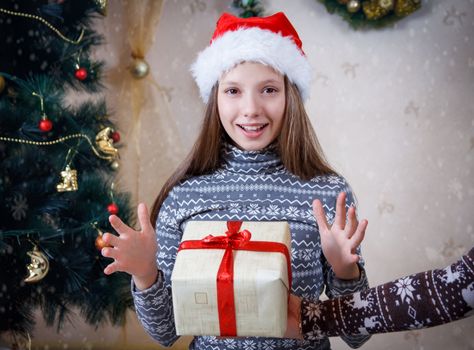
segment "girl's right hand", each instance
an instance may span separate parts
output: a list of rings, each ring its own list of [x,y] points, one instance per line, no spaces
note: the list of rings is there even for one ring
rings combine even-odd
[[[147,208],[145,204],[141,203],[138,206],[138,217],[141,229],[137,231],[123,223],[121,219],[115,215],[109,216],[109,221],[118,234],[118,236],[106,233],[102,236],[103,240],[109,247],[103,248],[101,252],[103,256],[114,259],[115,260],[104,269],[104,273],[108,275],[118,271],[126,272],[132,276],[138,289],[145,289],[150,287],[156,280],[158,272],[156,261],[157,245],[155,232],[151,224]]]

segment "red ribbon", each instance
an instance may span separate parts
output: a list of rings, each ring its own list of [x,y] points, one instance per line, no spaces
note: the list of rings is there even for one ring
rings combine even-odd
[[[219,268],[216,281],[217,283],[217,292],[218,312],[220,331],[221,336],[237,336],[234,292],[233,283],[233,250],[241,250],[265,252],[277,252],[282,253],[286,257],[289,286],[291,287],[292,280],[290,258],[287,246],[283,243],[262,241],[250,241],[251,237],[251,233],[247,230],[239,231],[242,225],[242,221],[228,221],[225,236],[215,236],[209,235],[200,240],[189,240],[181,242],[178,252],[184,249],[224,249],[225,252]]]

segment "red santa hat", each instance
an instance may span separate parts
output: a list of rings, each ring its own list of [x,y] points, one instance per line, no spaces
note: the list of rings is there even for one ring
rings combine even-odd
[[[191,67],[192,74],[200,90],[201,97],[206,104],[212,88],[222,75],[241,62],[248,61],[261,63],[271,67],[282,74],[286,75],[290,81],[296,85],[303,99],[306,100],[309,96],[311,80],[311,68],[302,48],[302,43],[296,31],[284,13],[280,12],[268,17],[261,17],[241,18],[225,13],[218,20],[210,45],[200,52],[196,60]]]

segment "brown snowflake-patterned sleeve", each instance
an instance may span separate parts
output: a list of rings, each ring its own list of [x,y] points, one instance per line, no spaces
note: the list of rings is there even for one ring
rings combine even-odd
[[[404,277],[364,291],[316,303],[303,299],[301,306],[301,322],[303,337],[307,339],[316,339],[327,336],[385,333],[398,331],[432,327],[470,316],[474,314],[474,246],[469,253],[453,264],[443,269],[432,270]]]

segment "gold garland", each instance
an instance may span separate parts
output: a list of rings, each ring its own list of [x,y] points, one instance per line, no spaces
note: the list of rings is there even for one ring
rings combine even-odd
[[[21,143],[26,144],[40,146],[47,146],[57,144],[62,142],[68,140],[76,138],[84,138],[87,140],[96,156],[102,159],[112,160],[116,158],[112,156],[107,157],[100,154],[95,148],[90,139],[87,135],[81,133],[77,133],[60,138],[55,140],[49,141],[36,141],[0,136],[0,141],[11,142]]]
[[[29,18],[37,20],[43,23],[65,41],[75,45],[79,44],[83,37],[84,33],[84,29],[82,29],[79,38],[75,40],[72,40],[66,37],[57,29],[47,21],[41,17],[34,15],[26,13],[16,12],[1,8],[0,7],[0,12],[2,12],[9,15]]]

